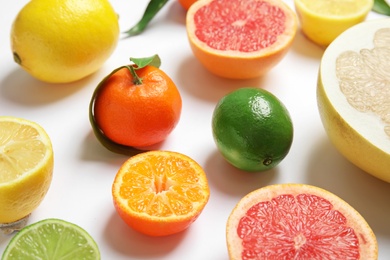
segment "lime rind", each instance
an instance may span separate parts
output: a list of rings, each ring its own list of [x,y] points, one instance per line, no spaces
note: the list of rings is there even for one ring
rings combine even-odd
[[[12,238],[4,252],[1,259],[3,260],[22,259],[64,259],[62,260],[71,259],[100,260],[100,252],[96,242],[89,234],[89,233],[77,225],[60,219],[46,219],[30,225],[29,225],[24,228]]]

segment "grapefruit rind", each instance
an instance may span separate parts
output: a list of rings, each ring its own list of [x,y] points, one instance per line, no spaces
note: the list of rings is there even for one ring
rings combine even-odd
[[[309,194],[318,196],[327,200],[334,206],[334,210],[337,210],[347,218],[347,225],[353,228],[356,234],[358,234],[360,249],[360,259],[377,259],[378,251],[378,245],[375,235],[366,220],[351,206],[346,202],[334,194],[328,191],[318,187],[304,184],[276,184],[267,186],[251,192],[240,200],[232,211],[228,219],[226,227],[226,237],[229,256],[231,260],[237,260],[242,259],[241,253],[242,253],[244,249],[242,244],[242,240],[238,237],[237,232],[238,225],[241,219],[251,207],[260,202],[269,201],[278,196],[288,194],[294,195],[305,194]]]
[[[363,112],[359,111],[349,103],[345,95],[340,88],[340,81],[337,76],[337,66],[336,61],[339,56],[347,51],[357,57],[361,54],[362,50],[369,52],[376,48],[373,41],[375,33],[384,28],[390,28],[390,19],[380,19],[371,21],[364,22],[349,29],[340,35],[327,49],[322,58],[319,71],[317,87],[317,101],[321,119],[325,130],[331,141],[341,154],[358,167],[368,173],[387,182],[390,182],[390,138],[385,132],[386,125],[374,112]],[[369,77],[375,78],[379,76],[368,73]],[[363,77],[362,73],[355,78]],[[351,63],[351,67],[355,66],[353,65],[356,59]],[[374,73],[380,73],[378,68]],[[359,84],[358,80],[353,84]],[[384,70],[389,67],[385,65]],[[386,106],[385,102],[382,106]]]
[[[284,58],[292,44],[297,30],[298,22],[297,16],[288,5],[281,1],[275,0],[267,0],[265,1],[283,10],[286,16],[286,28],[283,34],[278,35],[278,40],[269,47],[252,52],[244,52],[228,50],[217,50],[208,46],[207,44],[199,40],[195,34],[196,26],[193,20],[195,14],[201,7],[206,6],[214,0],[205,0],[203,1],[196,1],[188,10],[186,18],[186,27],[190,45],[194,55],[207,70],[218,76],[233,79],[246,79],[259,77],[265,74],[276,65]]]

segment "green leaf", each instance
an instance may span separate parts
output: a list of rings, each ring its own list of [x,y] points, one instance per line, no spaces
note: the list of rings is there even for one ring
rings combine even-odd
[[[149,65],[158,68],[161,66],[161,61],[160,57],[156,54],[154,55],[149,57],[139,58],[130,58],[130,62],[131,60],[136,66],[137,64],[137,69],[143,68]]]
[[[137,35],[143,32],[146,28],[149,23],[162,8],[168,1],[169,0],[150,0],[149,4],[147,6],[143,15],[141,19],[137,24],[127,31],[123,32],[128,36],[132,36]]]
[[[147,151],[143,150],[140,150],[133,147],[129,146],[122,145],[114,142],[107,137],[99,127],[95,119],[94,114],[94,106],[96,97],[106,81],[112,75],[119,70],[123,68],[128,68],[128,66],[122,66],[114,70],[101,81],[95,89],[90,102],[89,107],[89,119],[94,133],[99,142],[106,148],[111,151],[115,153],[131,156]]]
[[[377,13],[386,15],[390,16],[390,7],[385,0],[375,0],[374,3],[372,10]]]

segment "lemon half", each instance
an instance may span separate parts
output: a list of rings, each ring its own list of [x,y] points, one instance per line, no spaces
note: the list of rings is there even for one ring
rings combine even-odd
[[[53,165],[53,151],[51,142],[48,135],[42,127],[36,123],[31,121],[19,118],[1,116],[0,119],[0,216],[0,223],[2,224],[15,222],[27,216],[38,207],[48,191],[52,179]]]
[[[327,46],[340,34],[347,29],[365,20],[366,16],[372,8],[374,1],[372,0],[294,0],[295,8],[299,18],[302,31],[307,37],[318,45]]]

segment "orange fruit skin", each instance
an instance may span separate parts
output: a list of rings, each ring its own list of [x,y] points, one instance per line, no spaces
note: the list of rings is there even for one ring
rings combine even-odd
[[[187,13],[186,20],[186,24],[187,34],[192,51],[194,55],[207,70],[218,76],[231,79],[248,79],[262,76],[274,67],[283,59],[293,43],[297,29],[297,18],[295,13],[285,4],[281,1],[269,0],[265,1],[276,5],[283,10],[286,15],[288,25],[286,26],[287,30],[283,36],[279,36],[279,40],[275,43],[267,48],[251,53],[242,53],[238,51],[219,51],[209,47],[195,36],[196,27],[194,21],[194,16],[197,10],[202,7],[207,5],[214,0],[198,1],[191,6]]]
[[[128,159],[120,168],[114,180],[112,188],[113,203],[117,213],[128,226],[141,233],[151,236],[166,236],[181,232],[188,228],[199,216],[208,202],[210,192],[206,175],[201,166],[191,158],[183,154],[176,152],[155,150],[138,154]],[[166,203],[164,206],[168,205],[175,214],[168,213],[160,216],[139,209],[140,203],[154,213],[156,212],[150,209],[160,208],[152,201],[161,201],[161,197]],[[155,190],[155,183],[156,179],[164,179],[162,186],[167,187],[160,191]],[[173,199],[182,197],[186,202],[191,201],[190,205],[182,201]],[[195,186],[196,192],[188,192]],[[178,204],[180,213],[175,211]],[[182,189],[188,191],[180,192]]]
[[[114,205],[116,210],[123,221],[130,227],[137,231],[146,235],[155,237],[172,235],[183,231],[186,229],[197,219],[201,212],[193,215],[189,218],[176,219],[174,222],[172,222],[165,220],[158,220],[155,218],[147,215],[143,215],[133,214],[129,212],[127,208],[120,204],[114,199]]]
[[[138,85],[134,85],[134,79],[128,68],[123,68],[117,71],[106,80],[96,96],[94,107],[94,115],[98,126],[108,138],[114,142],[127,146],[140,147],[152,145],[160,142],[166,139],[176,126],[180,118],[182,105],[182,101],[181,96],[174,82],[161,70],[152,66],[147,66],[136,71],[138,77],[142,78],[142,84]]]
[[[188,10],[190,7],[194,2],[199,1],[197,0],[178,0],[178,1],[182,7],[186,10]]]

